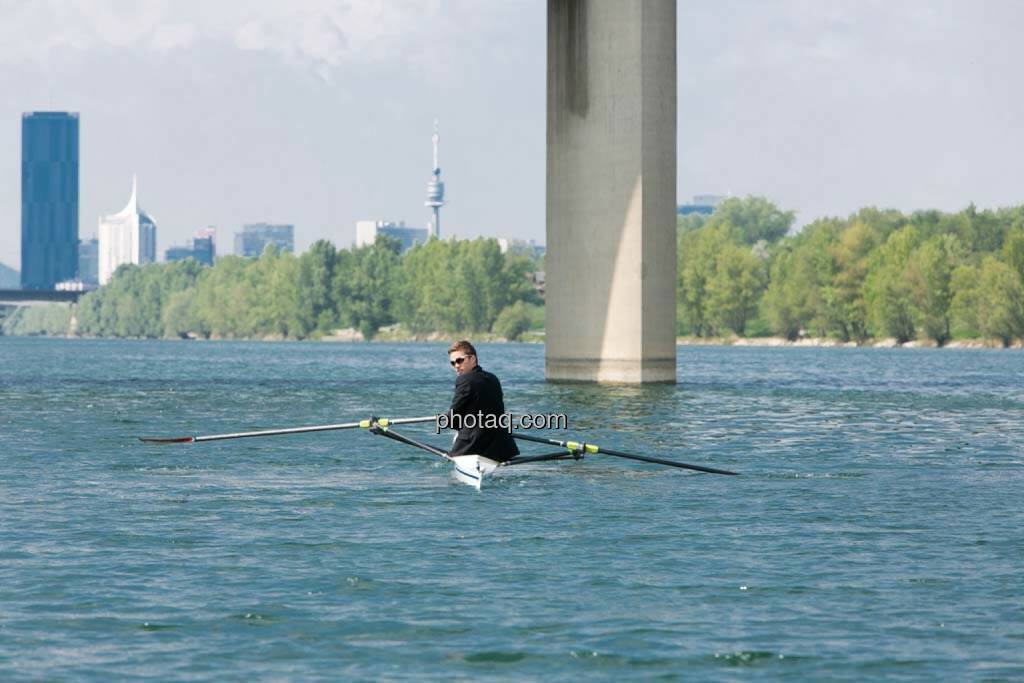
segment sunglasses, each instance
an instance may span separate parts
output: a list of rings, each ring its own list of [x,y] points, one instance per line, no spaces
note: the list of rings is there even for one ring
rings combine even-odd
[[[461,366],[464,361],[469,357],[465,356],[463,357],[459,357],[454,359],[449,362],[452,367]]]

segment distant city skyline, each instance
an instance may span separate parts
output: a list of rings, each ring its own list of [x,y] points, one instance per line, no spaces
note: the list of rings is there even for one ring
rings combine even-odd
[[[165,250],[165,262],[181,261],[192,258],[202,265],[213,266],[216,258],[216,228],[212,226],[208,226],[196,230],[190,244],[182,245],[176,245],[169,247]]]
[[[273,245],[284,252],[295,253],[295,229],[293,224],[282,224],[254,223],[245,225],[234,235],[234,255],[252,258],[260,256],[268,245]]]
[[[135,172],[146,179],[146,207],[161,219],[157,250],[185,242],[196,226],[213,224],[228,236],[248,222],[294,223],[297,253],[319,238],[351,245],[356,221],[378,215],[425,225],[424,183],[434,119],[444,127],[444,178],[457,191],[444,207],[444,234],[545,240],[546,2],[473,3],[465,0],[404,3],[309,1],[295,7],[259,0],[239,8],[194,2],[117,4],[103,0],[82,0],[69,12],[58,5],[17,0],[7,4],[0,38],[0,262],[21,270],[19,127],[23,111],[79,111],[81,158],[79,239],[94,237],[95,220],[123,200],[125,178]],[[1024,155],[1024,94],[1015,86],[1024,48],[1014,32],[1024,21],[1024,4],[1007,0],[898,3],[690,0],[678,3],[679,123],[677,201],[683,203],[696,194],[760,195],[797,214],[799,223],[868,206],[955,211],[972,202],[983,208],[1021,204],[1016,161]]]

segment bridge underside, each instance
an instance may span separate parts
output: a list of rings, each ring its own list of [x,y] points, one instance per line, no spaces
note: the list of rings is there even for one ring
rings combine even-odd
[[[550,380],[625,382],[674,382],[676,378],[675,318],[676,242],[676,0],[651,0],[623,3],[598,0],[548,0],[548,18],[546,377]]]
[[[85,293],[80,291],[43,290],[21,289],[0,289],[0,303],[21,304],[20,305],[57,302],[75,302]]]

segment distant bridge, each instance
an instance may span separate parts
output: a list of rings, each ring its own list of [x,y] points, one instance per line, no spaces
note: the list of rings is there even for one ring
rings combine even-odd
[[[0,289],[0,305],[30,305],[40,303],[62,302],[69,303],[76,302],[86,292],[78,291],[36,290],[6,289]]]
[[[0,289],[0,323],[4,322],[6,318],[14,314],[18,308],[44,305],[55,303],[75,303],[84,292],[79,291],[33,290]],[[4,332],[0,330],[0,336]]]

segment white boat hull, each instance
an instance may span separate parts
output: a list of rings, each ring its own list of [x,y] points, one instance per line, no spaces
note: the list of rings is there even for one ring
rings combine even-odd
[[[499,463],[490,459],[476,455],[449,456],[453,464],[453,476],[460,482],[472,486],[478,490],[481,488],[484,477],[494,472],[498,468]]]

